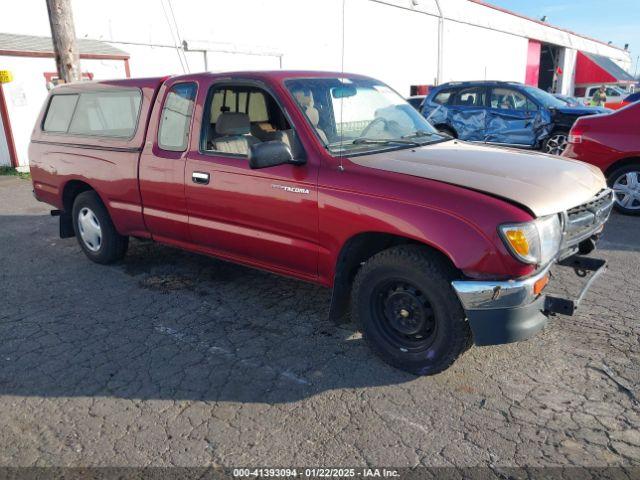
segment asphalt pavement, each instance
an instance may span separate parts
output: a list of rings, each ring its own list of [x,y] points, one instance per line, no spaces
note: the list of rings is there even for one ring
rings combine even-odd
[[[609,270],[593,287],[575,317],[555,317],[541,334],[524,343],[471,349],[448,370],[436,376],[417,378],[389,367],[372,355],[351,325],[338,326],[328,321],[329,291],[316,286],[135,239],[124,262],[106,267],[89,262],[74,239],[59,239],[57,219],[48,216],[49,207],[32,199],[30,181],[0,176],[0,418],[0,465],[25,466],[172,466],[503,466],[640,466],[640,334],[638,302],[640,290],[640,218],[612,215],[598,253],[609,261]],[[555,269],[550,290],[570,291],[578,286],[573,274]]]

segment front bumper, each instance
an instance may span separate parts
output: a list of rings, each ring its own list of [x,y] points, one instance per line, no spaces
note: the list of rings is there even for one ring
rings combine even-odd
[[[606,271],[606,261],[579,255],[574,255],[557,263],[558,266],[573,269],[577,276],[584,277],[591,273],[576,299],[568,299],[542,294],[535,294],[534,286],[549,273],[550,265],[533,276],[520,280],[498,281],[453,281],[452,285],[462,304],[471,327],[476,345],[491,345],[507,343],[523,340],[531,337],[544,327],[550,314],[559,313],[572,316],[596,278]]]

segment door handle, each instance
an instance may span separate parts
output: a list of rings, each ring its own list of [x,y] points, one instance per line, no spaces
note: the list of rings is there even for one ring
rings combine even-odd
[[[209,173],[199,172],[193,172],[192,175],[192,179],[193,183],[202,184],[207,185],[205,184],[209,184],[210,179],[210,175]]]

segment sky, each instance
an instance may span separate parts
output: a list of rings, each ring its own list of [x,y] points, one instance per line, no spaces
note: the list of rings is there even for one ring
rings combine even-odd
[[[611,41],[617,46],[623,47],[626,42],[630,44],[629,49],[632,53],[633,69],[635,69],[637,58],[640,53],[640,0],[618,0],[614,2],[601,0],[584,0],[580,1],[568,0],[488,0],[489,3],[538,19],[546,14],[548,23],[606,42]]]

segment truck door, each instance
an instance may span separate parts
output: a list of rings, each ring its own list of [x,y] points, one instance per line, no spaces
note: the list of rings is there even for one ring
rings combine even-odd
[[[537,105],[522,92],[509,88],[496,87],[491,90],[490,99],[490,104],[487,117],[487,124],[485,142],[493,143],[533,147],[536,142],[536,132],[534,127],[538,109]]]
[[[145,224],[154,239],[168,243],[190,243],[187,206],[185,196],[184,174],[187,148],[189,143],[190,128],[197,88],[196,82],[167,83],[160,89],[148,129],[147,139],[141,155],[139,167],[139,181]]]
[[[249,82],[229,81],[212,85],[209,92],[200,92],[198,105],[204,104],[194,125],[201,126],[200,141],[194,142],[187,157],[185,174],[186,196],[188,205],[190,232],[193,242],[213,254],[260,267],[265,267],[304,278],[317,278],[318,248],[318,207],[317,188],[318,166],[311,157],[302,165],[289,164],[256,170],[249,168],[248,156],[251,145],[257,142],[280,140],[290,144],[295,158],[306,156],[296,140],[296,133],[288,117],[274,96],[261,85]]]

